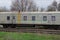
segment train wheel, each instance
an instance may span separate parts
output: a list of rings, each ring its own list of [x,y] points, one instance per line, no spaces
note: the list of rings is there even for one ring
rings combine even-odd
[[[14,26],[10,27],[13,28],[17,28]]]
[[[3,28],[8,28],[8,26],[7,25],[3,25]]]
[[[16,25],[11,25],[11,28],[16,28]]]
[[[59,27],[58,25],[57,30],[60,30],[60,26]]]

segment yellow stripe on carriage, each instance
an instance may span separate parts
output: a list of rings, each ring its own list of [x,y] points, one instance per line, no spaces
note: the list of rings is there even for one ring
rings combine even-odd
[[[17,17],[18,18],[18,20],[17,18],[18,24],[19,24],[21,20],[21,15],[19,11]]]

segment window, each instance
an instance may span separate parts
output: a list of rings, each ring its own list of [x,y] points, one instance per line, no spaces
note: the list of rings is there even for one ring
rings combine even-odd
[[[54,21],[56,20],[56,17],[55,16],[51,16],[51,20]]]
[[[32,16],[32,21],[35,21],[35,16]]]
[[[15,16],[13,16],[13,19],[15,19]]]
[[[47,16],[43,16],[43,21],[47,21]]]
[[[27,16],[23,16],[23,20],[26,21],[27,21]]]
[[[7,20],[10,20],[10,16],[7,16]]]

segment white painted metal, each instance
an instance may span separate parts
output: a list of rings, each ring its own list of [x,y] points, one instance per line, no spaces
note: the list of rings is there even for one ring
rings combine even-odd
[[[19,23],[20,24],[41,24],[54,25],[60,25],[60,12],[21,12],[21,14],[19,15],[21,15],[20,19],[21,19]],[[11,23],[15,24],[18,24],[17,15],[18,17],[18,12],[0,12],[0,24],[5,24],[3,23],[8,24],[13,24]],[[51,18],[51,16],[55,16],[56,17],[56,21],[52,21]],[[43,16],[47,16],[47,21],[43,21]],[[27,16],[27,21],[25,21],[23,20],[23,16]],[[36,20],[34,21],[32,21],[32,16],[36,16]],[[8,22],[7,17],[8,16],[10,16],[10,20]],[[13,20],[12,17],[13,16],[17,17],[16,18],[16,19]]]

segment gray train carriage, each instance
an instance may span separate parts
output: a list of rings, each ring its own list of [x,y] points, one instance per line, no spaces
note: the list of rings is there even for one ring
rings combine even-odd
[[[29,25],[30,24],[34,26],[34,27],[38,27],[39,29],[40,26],[44,26],[44,28],[50,28],[59,29],[60,27],[60,12],[22,12],[21,15],[21,22],[19,23],[23,24],[27,25],[25,24]]]
[[[55,28],[56,29],[58,28],[59,29],[60,28],[60,12],[0,12],[0,24],[4,26],[4,28],[9,27],[9,26],[14,28],[15,26],[17,27],[17,26],[25,26],[25,27],[28,26],[29,27],[30,26],[30,27],[33,26],[33,27],[40,27],[40,26],[44,26],[45,28]],[[16,26],[16,25],[18,25]]]
[[[0,12],[0,25],[3,25],[4,28],[10,27],[15,28],[15,25],[18,23],[16,23],[18,16],[18,12]]]

